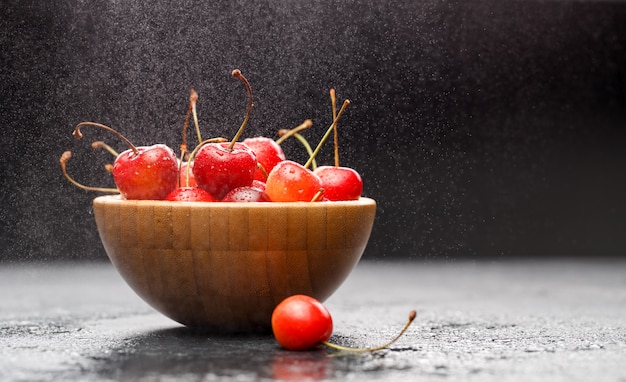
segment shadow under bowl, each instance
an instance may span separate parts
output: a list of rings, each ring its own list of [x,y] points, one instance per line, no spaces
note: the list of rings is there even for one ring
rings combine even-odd
[[[261,332],[271,330],[271,315],[275,306],[286,297],[296,294],[305,294],[323,301],[336,291],[355,267],[365,250],[373,225],[376,208],[375,200],[365,198],[355,201],[303,203],[214,203],[124,200],[117,196],[102,196],[94,199],[93,204],[98,231],[107,254],[114,266],[129,285],[140,297],[162,314],[186,326],[221,332]]]

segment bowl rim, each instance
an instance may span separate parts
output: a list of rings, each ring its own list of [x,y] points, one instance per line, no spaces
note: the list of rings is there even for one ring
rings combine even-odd
[[[104,204],[123,205],[137,207],[170,207],[175,208],[179,207],[190,208],[244,209],[259,208],[275,209],[273,208],[303,208],[301,207],[314,208],[352,207],[376,205],[376,201],[368,197],[361,197],[357,200],[337,201],[304,202],[223,202],[219,201],[207,202],[183,201],[151,200],[127,200],[122,198],[121,195],[101,195],[93,199],[93,204]]]

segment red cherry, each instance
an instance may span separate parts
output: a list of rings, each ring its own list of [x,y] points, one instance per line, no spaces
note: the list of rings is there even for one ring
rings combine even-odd
[[[73,134],[78,139],[82,138],[81,127],[86,126],[95,126],[106,130],[116,135],[126,143],[130,148],[118,155],[114,162],[112,172],[114,180],[119,191],[125,199],[141,199],[162,200],[177,187],[179,178],[178,161],[172,149],[162,144],[158,144],[151,146],[136,147],[127,139],[114,129],[102,124],[91,122],[82,122],[77,125]]]
[[[256,163],[257,163],[255,154],[249,147],[242,143],[236,142],[231,149],[231,144],[227,143],[208,143],[201,147],[195,156],[193,162],[193,173],[198,185],[219,200],[223,198],[229,191],[238,187],[250,186],[254,178],[254,174],[257,168]]]
[[[276,164],[286,159],[285,155],[281,147],[272,139],[265,137],[256,137],[252,138],[247,138],[242,142],[249,146],[256,155],[258,163],[260,163],[265,172],[262,169],[258,168],[255,173],[254,179],[264,181],[267,179],[267,174],[269,174]]]
[[[327,130],[316,147],[310,155],[308,161],[304,165],[305,168],[309,168],[313,162],[320,151],[322,147],[330,135],[336,127],[337,122],[340,118],[349,104],[350,104],[350,100],[344,100],[341,108],[334,118],[332,123]]]
[[[244,84],[248,93],[248,106],[246,115],[240,127],[230,143],[202,143],[195,149],[190,156],[193,160],[193,173],[198,185],[218,199],[222,199],[230,190],[240,187],[251,185],[257,168],[257,161],[255,153],[246,145],[238,141],[249,119],[253,105],[253,98],[251,86],[240,70],[234,69],[232,75]]]
[[[363,184],[361,177],[354,169],[346,167],[324,166],[320,166],[313,171],[320,177],[324,191],[324,197],[329,200],[333,201],[348,200],[358,200],[362,194]]]
[[[337,122],[351,101],[345,99],[341,108],[337,113],[336,108],[335,90],[330,90],[333,112],[333,122],[327,130],[308,160],[304,166],[308,168],[321,148],[332,132],[335,132],[335,167],[331,169],[324,169],[313,172],[320,177],[321,183],[321,188],[324,190],[323,199],[332,201],[337,200],[351,200],[360,198],[362,190],[362,181],[358,173],[352,169],[339,167],[338,159],[337,130]]]
[[[365,348],[355,348],[347,347],[328,342],[333,329],[333,323],[329,312],[317,299],[304,295],[293,295],[283,300],[275,307],[271,319],[272,328],[276,341],[284,348],[290,350],[306,350],[321,345],[340,351],[355,352],[371,352],[387,348],[397,341],[407,330],[416,317],[416,311],[412,310],[405,325],[395,337],[384,344],[375,347]]]
[[[266,192],[270,199],[275,202],[311,201],[321,189],[321,179],[311,171],[298,163],[290,160],[285,160],[276,165],[269,175],[266,184]]]
[[[113,163],[113,178],[124,199],[143,199],[162,200],[177,187],[179,175],[176,156],[172,149],[162,144],[159,144],[147,147],[137,147],[136,152],[131,149],[122,152]]]
[[[329,339],[333,329],[332,319],[327,309],[317,300],[311,297],[304,295],[295,295],[287,298],[277,305],[273,312],[271,319],[272,330],[277,341],[284,348],[290,350],[306,350],[312,348]]]
[[[214,202],[215,198],[210,194],[202,189],[198,187],[179,187],[170,193],[164,200],[171,201],[198,202]]]
[[[252,185],[252,187],[254,187],[262,191],[265,191],[266,189],[266,183],[262,181],[257,180],[253,180]]]
[[[236,188],[228,192],[222,200],[224,202],[269,202],[270,200],[264,191],[260,189],[253,186],[245,186]]]

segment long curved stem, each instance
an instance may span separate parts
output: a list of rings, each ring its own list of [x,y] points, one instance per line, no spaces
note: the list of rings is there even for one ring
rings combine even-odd
[[[67,172],[66,165],[69,160],[72,156],[70,151],[65,151],[60,158],[60,163],[62,170],[63,174],[68,181],[77,187],[89,191],[94,191],[108,193],[121,193],[117,188],[109,188],[93,187],[84,185],[74,180]]]
[[[312,126],[312,122],[309,118],[300,125],[292,129],[282,129],[278,131],[280,138],[275,142],[280,145],[286,139],[289,137],[294,137],[302,144],[310,158],[313,154],[313,151],[309,143],[304,136],[303,136],[297,132],[308,128]],[[317,163],[315,159],[314,159],[311,166],[314,171],[317,167]]]
[[[282,129],[278,132],[280,137],[275,141],[279,145],[283,143],[286,139],[299,132],[305,129],[310,128],[313,124],[312,120],[308,119],[305,120],[305,121],[296,127],[292,129]]]
[[[306,139],[305,137],[298,133],[295,133],[293,136],[304,146],[306,151],[309,156],[309,158],[313,157],[313,159],[311,164],[311,168],[314,170],[318,167],[317,164],[316,160],[313,156],[313,151],[309,143]]]
[[[251,87],[248,81],[243,75],[239,69],[235,69],[232,73],[232,76],[238,79],[243,82],[246,87],[249,97],[249,101],[247,110],[246,115],[239,129],[236,134],[233,138],[228,148],[230,150],[232,150],[235,144],[239,139],[242,134],[244,129],[248,122],[253,106],[253,96]]]
[[[408,320],[405,325],[399,333],[399,334],[385,344],[371,348],[354,348],[346,347],[324,341],[320,342],[324,345],[330,348],[337,350],[351,352],[371,352],[387,348],[394,343],[404,334],[411,324],[416,317],[416,311],[412,310],[409,315]]]
[[[197,114],[197,109],[196,102],[197,104],[198,95],[196,91],[192,89],[192,92],[190,96],[191,108],[194,121],[194,124],[198,141],[199,144],[203,142],[203,141],[199,127],[199,124]]]
[[[80,130],[82,126],[93,126],[101,128],[110,132],[114,134],[128,145],[135,155],[137,155],[138,151],[136,147],[126,138],[122,134],[108,126],[99,123],[91,122],[80,122],[75,128],[72,135],[78,139],[80,139],[84,136]]]

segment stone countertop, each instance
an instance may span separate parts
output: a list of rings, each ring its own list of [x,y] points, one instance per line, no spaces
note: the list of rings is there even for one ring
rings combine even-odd
[[[237,336],[219,336],[190,330],[157,313],[134,294],[109,263],[0,264],[0,380],[5,381],[147,381],[280,380],[437,381],[446,380],[485,381],[626,381],[626,260],[532,260],[511,261],[395,262],[362,261],[338,291],[325,303],[333,316],[334,332],[331,341],[345,345],[367,347],[385,342],[399,331],[412,308],[417,311],[417,318],[407,333],[389,349],[366,354],[344,355],[325,349],[303,352],[281,350],[271,335]]]

